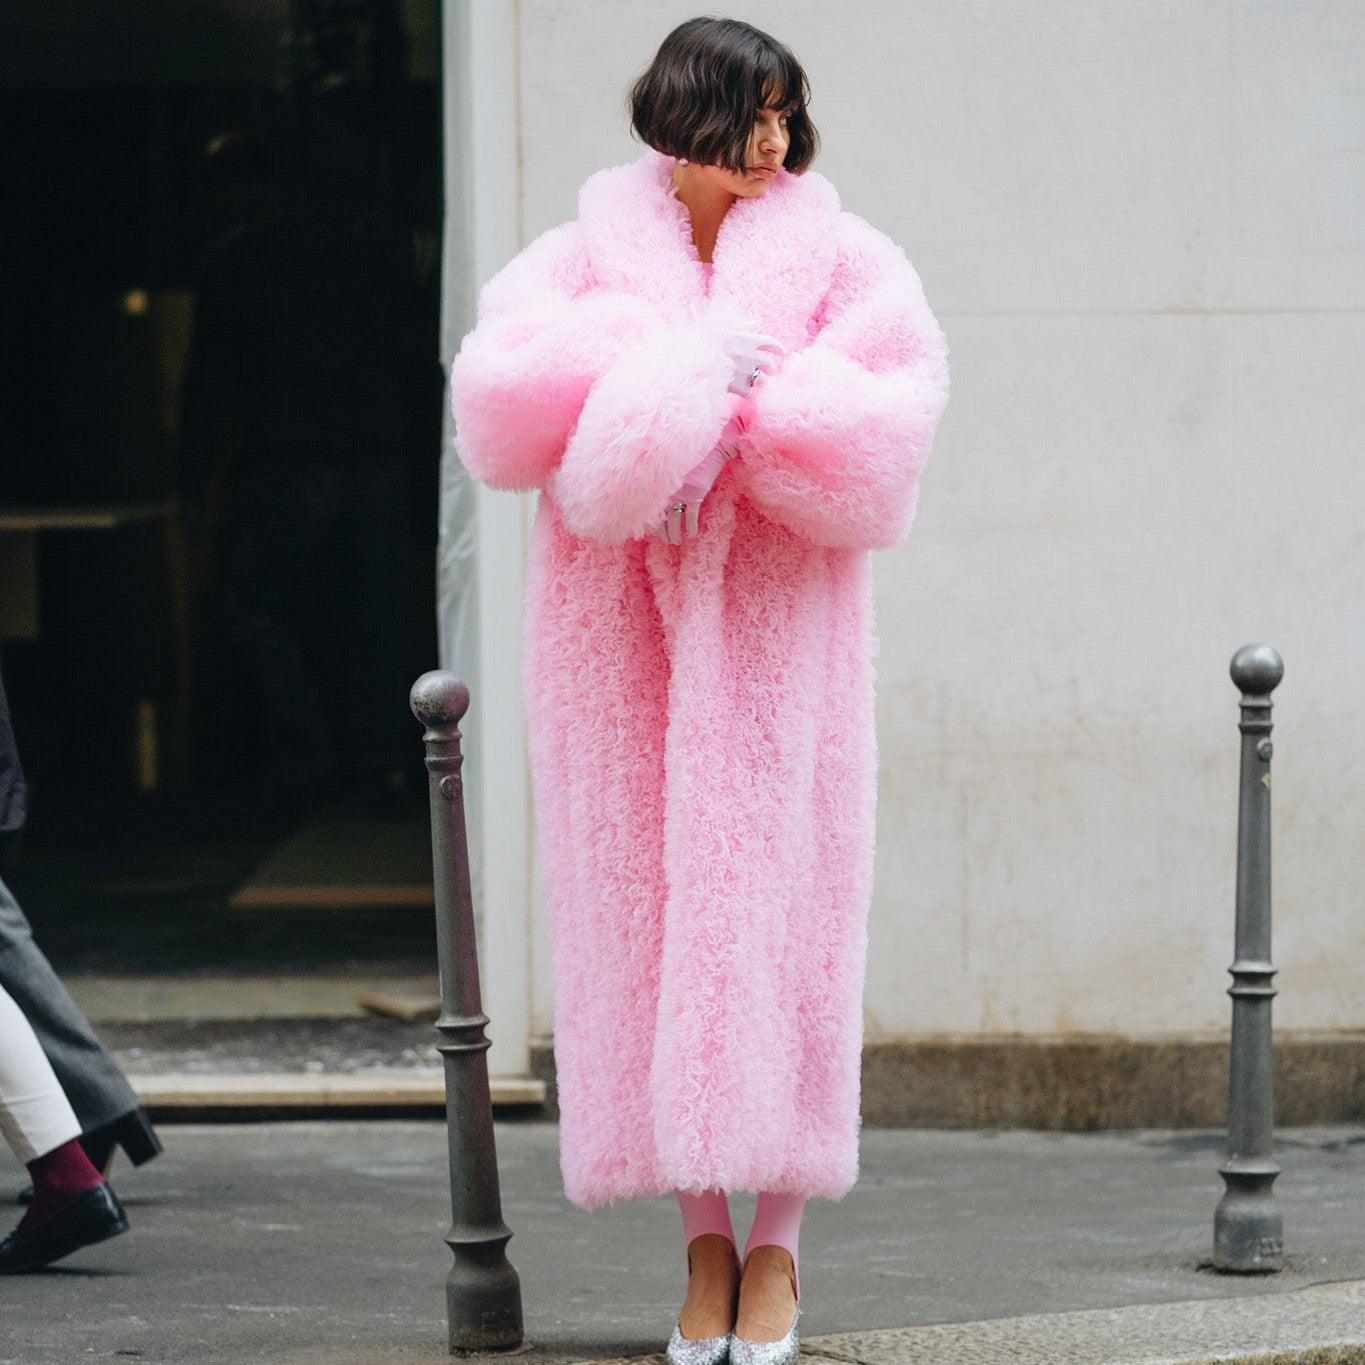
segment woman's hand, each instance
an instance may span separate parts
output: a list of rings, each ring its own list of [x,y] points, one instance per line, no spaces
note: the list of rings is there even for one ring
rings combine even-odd
[[[762,376],[776,373],[787,351],[777,339],[763,334],[733,333],[722,344],[722,348],[734,364],[734,374],[728,387],[730,392],[744,397]]]
[[[744,426],[737,414],[728,421],[715,447],[689,474],[669,502],[667,512],[654,531],[670,544],[677,545],[698,534],[698,513],[700,505],[724,466],[737,452],[735,443]],[[775,338],[763,334],[736,332],[727,337],[721,346],[735,368],[728,391],[744,397],[763,377],[777,373],[787,349]]]
[[[679,545],[685,539],[698,535],[698,508],[725,465],[737,452],[736,440],[743,427],[737,417],[732,417],[723,430],[717,444],[689,474],[669,502],[667,512],[655,530],[668,544]]]

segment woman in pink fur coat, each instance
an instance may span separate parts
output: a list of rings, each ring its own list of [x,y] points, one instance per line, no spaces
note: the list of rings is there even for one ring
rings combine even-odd
[[[872,876],[876,768],[870,551],[903,538],[947,389],[945,342],[902,250],[840,205],[832,185],[806,169],[817,147],[804,72],[788,49],[746,23],[698,18],[673,31],[631,93],[634,129],[651,150],[637,162],[594,174],[580,190],[578,219],[543,234],[488,284],[450,376],[459,452],[471,473],[495,488],[541,490],[528,571],[524,688],[552,944],[562,1165],[567,1196],[581,1206],[676,1191],[688,1246],[689,1284],[669,1357],[692,1364],[785,1359],[796,1350],[798,1226],[805,1197],[840,1198],[856,1180],[866,923]],[[725,1191],[759,1192],[744,1261],[737,1258]]]

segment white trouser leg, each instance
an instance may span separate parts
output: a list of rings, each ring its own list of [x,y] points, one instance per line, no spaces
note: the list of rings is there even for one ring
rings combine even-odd
[[[27,1019],[4,988],[0,986],[0,1133],[24,1165],[79,1136],[81,1127]]]

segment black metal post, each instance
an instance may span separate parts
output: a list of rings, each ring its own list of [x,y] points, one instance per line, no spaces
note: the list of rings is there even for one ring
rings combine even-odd
[[[1271,693],[1283,677],[1283,660],[1273,648],[1264,644],[1244,646],[1231,660],[1230,675],[1241,691],[1241,765],[1237,863],[1235,960],[1229,970],[1233,978],[1227,1160],[1218,1168],[1227,1187],[1214,1216],[1214,1267],[1222,1272],[1267,1273],[1283,1268],[1282,1217],[1271,1190],[1280,1169],[1273,1159],[1272,1001],[1275,994],[1271,956]]]
[[[430,793],[436,919],[442,1012],[436,1023],[445,1070],[452,1224],[446,1239],[455,1261],[447,1280],[449,1347],[452,1353],[510,1349],[522,1344],[523,1326],[519,1279],[504,1251],[512,1234],[502,1219],[484,1031],[489,1019],[482,1013],[463,799],[459,722],[469,707],[469,690],[449,672],[432,671],[419,678],[411,690],[411,710],[423,725]]]

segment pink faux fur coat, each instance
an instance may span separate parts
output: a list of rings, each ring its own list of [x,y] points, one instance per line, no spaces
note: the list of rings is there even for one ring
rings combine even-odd
[[[874,835],[873,624],[868,550],[898,542],[911,524],[919,476],[947,393],[945,346],[914,271],[892,241],[846,212],[823,177],[781,174],[760,199],[736,201],[722,224],[709,289],[664,157],[654,154],[593,176],[581,190],[579,219],[543,234],[488,284],[451,374],[458,449],[471,473],[496,488],[542,489],[528,570],[524,687],[552,948],[562,1165],[567,1197],[582,1207],[679,1188],[773,1190],[839,1198],[856,1179],[863,988]],[[701,506],[700,535],[674,548],[651,533],[669,499],[737,410],[746,426],[741,447]],[[733,371],[720,343],[734,329],[773,334],[789,351],[781,370],[742,401],[726,391]]]

